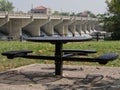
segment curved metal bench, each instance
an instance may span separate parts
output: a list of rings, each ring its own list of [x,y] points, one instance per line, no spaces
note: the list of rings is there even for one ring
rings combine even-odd
[[[94,50],[82,50],[70,49],[63,49],[62,52],[77,52],[90,53],[96,53],[98,51]]]
[[[32,53],[34,51],[28,50],[15,50],[17,51],[13,51],[3,52],[2,55],[7,56],[8,59],[13,59],[15,57],[20,57],[21,56],[29,54],[27,53]]]
[[[107,64],[108,61],[114,60],[118,58],[118,54],[116,53],[108,53],[110,54],[106,54],[96,57],[97,58],[93,58],[99,62],[99,64]]]
[[[82,50],[70,49],[64,49],[61,51],[65,54],[71,54],[72,53],[78,55],[86,55],[94,53],[98,53],[97,52],[96,50]]]
[[[107,54],[104,54],[100,56],[94,58],[84,57],[63,57],[63,60],[66,61],[74,61],[87,62],[98,62],[100,64],[107,64],[109,60],[110,61],[114,60],[118,58],[118,54],[116,53],[111,53]]]

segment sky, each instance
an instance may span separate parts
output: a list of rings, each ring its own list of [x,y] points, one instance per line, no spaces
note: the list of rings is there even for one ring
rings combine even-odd
[[[7,0],[11,2],[12,2],[14,7],[15,7],[14,10],[17,11],[21,11],[26,12],[30,11],[30,9],[38,6],[42,6],[41,5],[52,9],[52,11],[67,12],[73,12],[77,13],[82,12],[87,10],[90,11],[95,14],[102,14],[106,12],[107,10],[107,6],[105,2],[107,0]]]

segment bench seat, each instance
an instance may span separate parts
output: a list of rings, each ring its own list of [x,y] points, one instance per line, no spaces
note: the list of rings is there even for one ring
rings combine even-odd
[[[118,58],[118,54],[116,53],[110,53],[108,54],[104,54],[95,58],[93,58],[99,62],[99,64],[107,64],[108,61],[114,60]]]
[[[66,52],[70,53],[72,52],[76,52],[89,53],[96,53],[98,51],[94,50],[82,50],[70,49],[63,49],[62,52]]]
[[[98,62],[100,64],[106,64],[110,61],[114,60],[118,58],[118,54],[114,53],[110,53],[106,54],[103,54],[103,55],[92,58],[86,57],[63,57],[63,60],[66,61],[74,61],[87,62]]]
[[[1,54],[8,57],[6,58],[13,59],[15,57],[26,55],[29,53],[30,53],[34,52],[30,50],[15,50],[17,51],[12,51],[4,52]]]
[[[72,54],[81,55],[87,55],[91,53],[97,53],[97,51],[95,50],[83,50],[71,49],[64,49],[61,51],[65,54],[74,53]]]

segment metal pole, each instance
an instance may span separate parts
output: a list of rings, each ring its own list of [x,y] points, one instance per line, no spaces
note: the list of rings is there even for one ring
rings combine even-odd
[[[63,66],[62,53],[62,46],[63,48],[61,41],[60,43],[56,43],[55,46],[55,75],[59,75],[62,76],[63,72],[62,70]]]

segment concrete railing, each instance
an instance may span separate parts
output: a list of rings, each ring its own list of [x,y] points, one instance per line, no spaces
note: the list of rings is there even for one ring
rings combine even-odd
[[[70,16],[54,15],[49,15],[43,14],[29,13],[15,12],[8,12],[0,11],[0,18],[3,18],[7,16],[10,18],[15,18],[19,17],[23,18],[27,17],[25,18],[32,18],[30,17],[35,18],[45,18],[48,19],[46,18],[55,19],[69,19],[82,20],[93,20],[97,21],[97,19],[96,18],[84,17]]]

